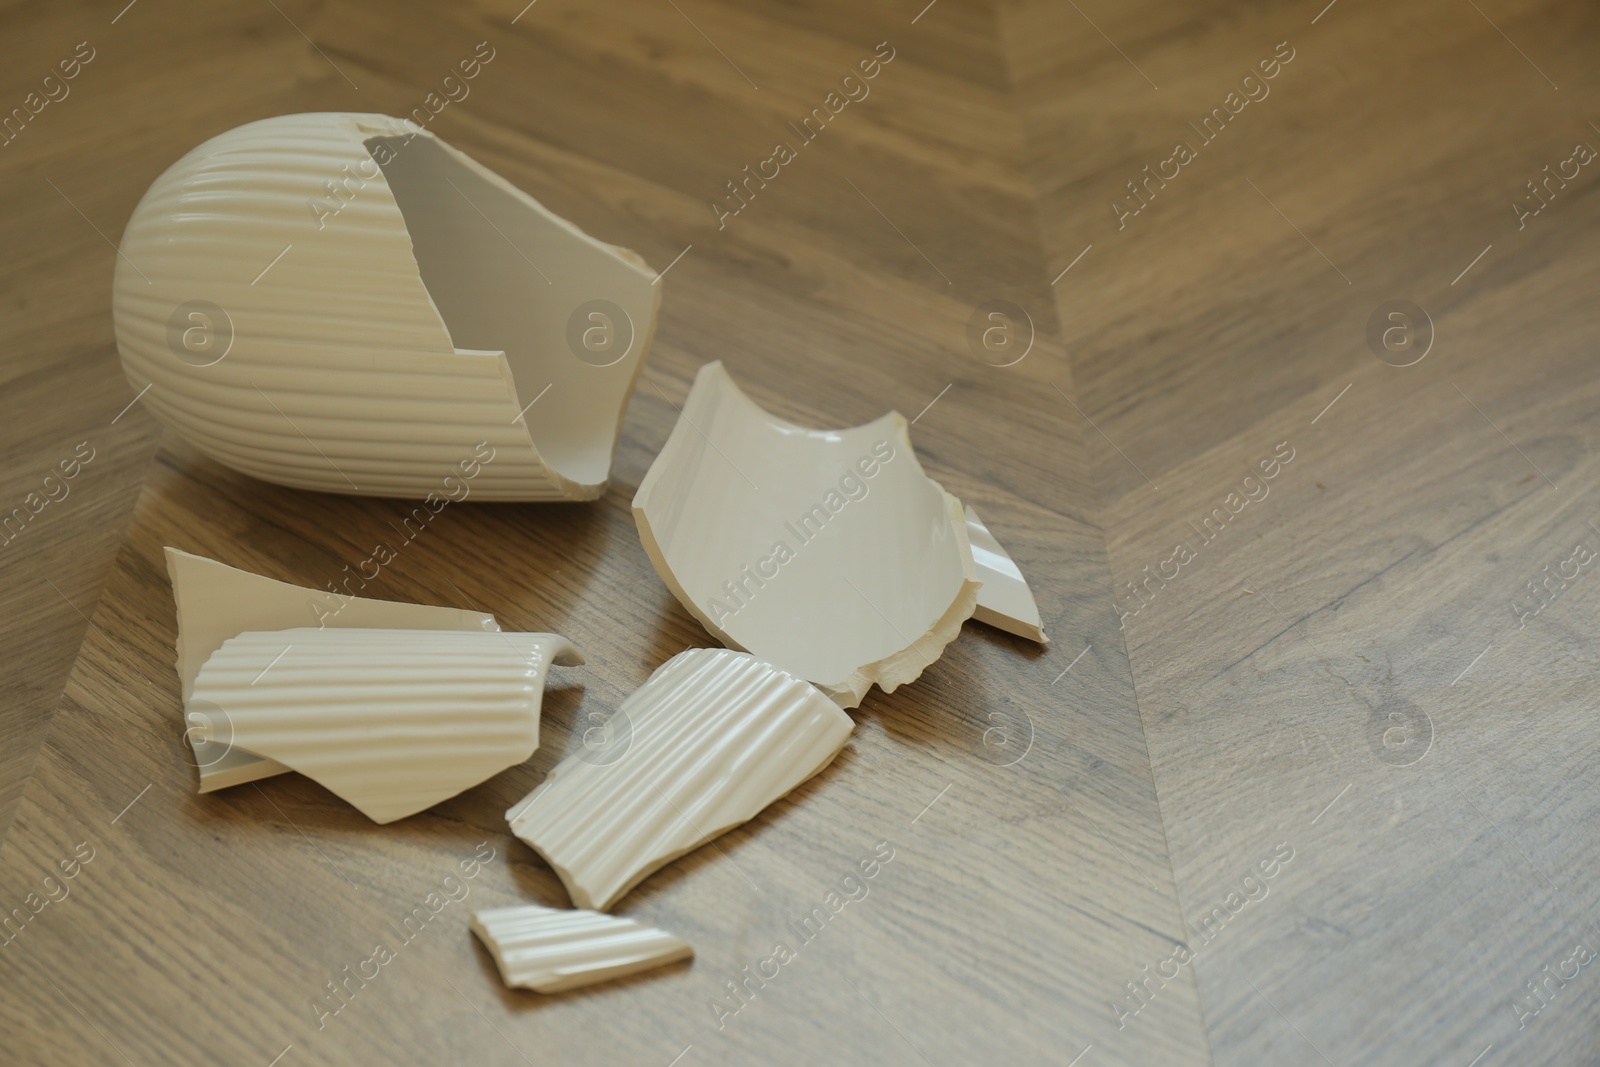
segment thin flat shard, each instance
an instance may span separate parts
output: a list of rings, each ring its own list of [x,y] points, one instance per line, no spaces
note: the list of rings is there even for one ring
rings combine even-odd
[[[530,905],[479,910],[471,915],[470,928],[492,954],[506,986],[554,993],[621,977],[693,957],[693,948],[681,939],[628,918],[617,917],[590,910],[567,910]]]
[[[408,630],[296,628],[276,631],[248,631],[229,639],[202,665],[185,708],[192,733],[203,734],[207,752],[238,750],[270,760],[312,778],[381,824],[419,812],[529,758],[538,746],[540,709],[548,664],[582,662],[566,639],[553,634]],[[210,779],[201,766],[202,793],[233,783]]]
[[[1019,568],[985,525],[973,507],[965,505],[967,533],[978,575],[981,581],[974,618],[1004,631],[1042,643],[1048,643],[1035,600]]]
[[[814,686],[747,654],[723,649],[692,649],[670,659],[621,704],[612,721],[628,732],[625,751],[585,750],[562,761],[535,790],[506,813],[512,829],[554,867],[577,906],[605,910],[650,873],[753,816],[828,765],[854,728],[852,720]]]

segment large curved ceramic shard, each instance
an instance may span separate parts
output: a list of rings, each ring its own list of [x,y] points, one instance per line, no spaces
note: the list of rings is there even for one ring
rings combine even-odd
[[[492,953],[505,985],[553,993],[624,976],[692,957],[693,949],[686,941],[631,919],[603,914],[592,910],[567,910],[530,905],[479,910],[471,915],[470,928]]]
[[[1019,568],[985,525],[974,508],[966,504],[965,509],[966,527],[978,575],[981,582],[974,618],[997,628],[1044,644],[1048,643],[1035,600]]]
[[[370,628],[484,631],[500,630],[492,615],[456,608],[383,601],[284,583],[167,546],[165,557],[177,612],[177,666],[184,702],[190,702],[195,678],[204,663],[228,639],[248,630],[277,630],[315,625],[321,628]],[[208,730],[186,730],[201,776],[203,792],[283,773],[288,768],[247,752],[206,740]]]
[[[718,639],[814,683],[843,707],[856,707],[874,682],[887,692],[918,677],[957,634],[976,606],[978,583],[960,503],[924,474],[913,452],[903,417],[894,412],[864,426],[835,431],[812,430],[781,421],[759,408],[736,387],[719,361],[701,367],[677,424],[632,501],[640,537],[658,573],[686,608]]]
[[[209,457],[263,480],[314,490],[414,498],[505,500],[593,499],[604,491],[624,409],[653,331],[659,296],[654,273],[636,254],[589,237],[489,170],[419,127],[383,115],[322,113],[281,116],[241,126],[199,145],[159,177],[136,207],[124,233],[114,282],[113,319],[124,371],[152,413]]]
[[[828,765],[854,728],[851,719],[815,687],[747,654],[721,649],[691,649],[670,659],[620,705],[618,716],[629,730],[627,748],[616,758],[593,758],[589,750],[561,761],[541,785],[506,813],[512,829],[554,867],[577,906],[605,910],[648,874],[753,816]]]
[[[191,727],[208,732],[207,740],[269,759],[315,780],[381,824],[419,812],[529,758],[538,746],[540,709],[547,666],[552,662],[582,662],[565,638],[552,634],[415,630],[298,628],[272,631],[247,631],[227,640],[199,669],[189,703]],[[216,788],[202,774],[202,793]]]

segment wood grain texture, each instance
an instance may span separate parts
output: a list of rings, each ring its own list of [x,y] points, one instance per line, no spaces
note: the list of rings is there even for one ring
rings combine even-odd
[[[22,529],[0,546],[0,633],[8,668],[0,682],[0,830],[8,826],[155,448],[157,427],[140,409],[124,410],[135,395],[119,371],[107,310],[116,238],[149,180],[200,140],[261,114],[262,101],[293,86],[305,40],[269,8],[235,5],[200,18],[170,18],[152,29],[88,4],[60,4],[37,10],[14,4],[0,11],[5,43],[0,86],[8,115],[53,72],[85,42],[94,55],[50,102],[0,148],[0,185],[7,209],[0,213],[0,247],[5,248],[5,315],[0,321],[5,357],[0,363],[1,514],[27,505],[28,493],[47,498],[44,480],[87,441],[93,461]]]
[[[1598,982],[1549,979],[1542,1001],[1528,991],[1596,937],[1595,791],[1574,768],[1594,755],[1595,587],[1572,558],[1579,543],[1600,550],[1594,482],[1600,332],[1585,309],[1595,288],[1596,173],[1581,173],[1520,229],[1512,204],[1581,142],[1600,147],[1593,109],[1598,18],[1582,4],[1431,3],[1393,7],[1210,4],[1181,12],[1149,3],[1082,6],[1120,50],[1045,5],[1021,0],[1003,10],[1043,235],[1063,260],[1090,242],[1095,247],[1056,290],[1080,402],[1105,435],[1089,439],[1127,643],[1186,924],[1193,932],[1279,842],[1296,852],[1264,896],[1230,917],[1195,963],[1214,1062],[1569,1064],[1595,1059]],[[1375,359],[1365,335],[1373,311],[1394,298],[1415,301],[1430,315],[1437,340],[1420,363],[1400,369]],[[1190,128],[1285,40],[1296,56],[1208,145]],[[1178,142],[1193,142],[1197,155],[1120,229],[1110,205]],[[1243,478],[1284,441],[1296,457],[1251,501]],[[1526,588],[1564,564],[1579,575],[1537,601]]]
[[[1596,585],[1588,570],[1530,593],[1583,544],[1600,552],[1596,501],[1595,165],[1519,229],[1510,202],[1595,131],[1597,14],[1569,0],[1358,6],[938,0],[935,5],[481,2],[444,9],[366,1],[162,6],[7,7],[2,86],[14,99],[86,36],[98,57],[0,158],[9,277],[0,487],[18,502],[82,439],[98,456],[11,546],[0,579],[8,665],[0,772],[17,814],[0,851],[0,908],[19,907],[65,859],[79,873],[0,953],[0,1029],[16,1063],[557,1063],[1470,1063],[1586,1063],[1600,1051],[1593,965],[1562,982],[1577,943],[1600,949],[1593,773]],[[115,366],[107,298],[113,252],[61,193],[113,239],[148,182],[195,142],[249,119],[302,110],[410,111],[484,39],[497,55],[429,127],[599,238],[636,249],[667,276],[658,335],[625,421],[612,490],[594,505],[451,504],[362,593],[494,612],[505,627],[565,634],[589,664],[555,672],[535,758],[419,816],[382,828],[295,774],[200,797],[183,742],[163,544],[293,582],[320,587],[399,535],[400,503],[297,492],[250,481],[164,437],[137,406]],[[1031,581],[1052,643],[1047,652],[975,622],[915,684],[865,700],[851,742],[828,769],[751,822],[646,879],[618,910],[692,942],[694,961],[555,998],[507,991],[466,926],[471,907],[568,903],[556,875],[510,834],[503,817],[580,736],[676,651],[712,643],[651,571],[627,507],[700,365],[714,358],[774,415],[810,426],[851,426],[899,408],[927,473],[979,511]],[[883,40],[895,59],[723,227],[711,207]],[[1295,57],[1120,228],[1111,206],[1283,41]],[[711,1008],[884,840],[895,857],[733,1016]],[[1396,298],[1423,305],[1438,337],[1422,362],[1400,369],[1374,359],[1364,333],[1375,307]],[[1025,360],[998,369],[968,349],[968,319],[992,299],[1027,308],[1039,335]],[[341,1008],[330,990],[383,942],[395,953]],[[427,912],[450,884],[468,896]]]

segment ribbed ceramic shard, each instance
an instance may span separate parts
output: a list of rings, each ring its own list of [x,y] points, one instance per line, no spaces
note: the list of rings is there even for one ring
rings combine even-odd
[[[199,145],[159,177],[136,207],[124,233],[114,282],[113,319],[125,373],[152,413],[209,457],[263,480],[306,489],[424,499],[538,500],[593,499],[604,491],[625,406],[651,338],[659,299],[654,273],[636,254],[589,237],[486,168],[417,126],[381,115],[324,113],[280,116],[243,125]]]
[[[505,985],[553,993],[621,977],[693,957],[693,947],[677,937],[630,919],[588,910],[567,910],[530,905],[479,910],[471,915],[470,927],[492,954]]]
[[[974,618],[1008,632],[1042,643],[1048,643],[1035,600],[1019,568],[985,525],[974,508],[967,504],[965,508],[966,528],[978,576],[981,581]]]
[[[548,664],[582,662],[566,639],[551,634],[420,630],[297,628],[271,631],[247,631],[225,641],[198,670],[189,704],[191,729],[208,731],[207,740],[262,757],[312,778],[381,824],[419,812],[529,758],[538,746],[540,709]],[[202,793],[218,787],[202,778]]]
[[[682,604],[719,640],[814,683],[844,708],[857,706],[873,683],[888,691],[917,678],[955,636],[976,607],[978,583],[961,504],[924,473],[912,451],[905,418],[894,412],[861,427],[834,431],[806,429],[770,416],[742,393],[718,361],[702,367],[672,433],[632,500],[641,539],[657,571]]]
[[[264,631],[304,627],[417,629],[495,632],[500,629],[492,615],[456,608],[384,601],[297,586],[271,579],[167,546],[165,557],[177,612],[177,668],[186,705],[191,701],[195,679],[204,663],[228,639],[248,630]],[[283,773],[287,768],[271,760],[207,739],[207,729],[187,731],[201,777],[203,792]]]
[[[551,863],[577,906],[605,910],[648,874],[755,815],[829,764],[853,729],[852,720],[814,686],[747,654],[721,649],[691,649],[668,660],[620,705],[618,716],[630,728],[629,745],[620,758],[601,760],[583,753],[563,759],[541,785],[506,813],[513,831]]]

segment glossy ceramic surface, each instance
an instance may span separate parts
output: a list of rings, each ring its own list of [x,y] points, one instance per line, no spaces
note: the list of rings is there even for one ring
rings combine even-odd
[[[670,659],[621,704],[613,720],[618,739],[614,751],[583,751],[562,761],[535,790],[506,813],[513,831],[545,858],[560,876],[577,906],[605,910],[648,874],[756,814],[826,766],[850,737],[853,721],[813,686],[747,654],[725,649],[691,649]]]
[[[923,472],[911,448],[905,419],[896,412],[849,430],[816,430],[789,424],[765,412],[738,389],[719,361],[702,366],[676,426],[634,497],[633,510],[643,543],[661,577],[687,609],[722,642],[811,681],[843,707],[856,707],[873,683],[888,691],[915,679],[941,652],[976,606],[978,582],[961,505]]]
[[[419,812],[529,758],[538,746],[540,709],[548,664],[582,662],[566,639],[551,634],[387,629],[298,628],[272,631],[247,631],[225,641],[198,671],[185,711],[191,730],[204,733],[207,744],[253,754],[310,777],[381,824]],[[207,779],[202,765],[202,793],[225,784]]]
[[[177,614],[177,666],[184,702],[190,702],[196,678],[203,664],[226,640],[246,631],[282,630],[301,627],[414,629],[479,632],[500,630],[494,616],[464,609],[384,601],[292,585],[167,546],[165,556]],[[202,790],[247,782],[285,772],[287,767],[240,749],[218,746],[207,740],[207,731],[191,729],[187,733],[201,772]]]
[[[552,993],[617,978],[692,957],[694,948],[679,938],[631,919],[587,910],[569,910],[529,905],[480,910],[472,914],[469,926],[493,956],[505,985]]]
[[[988,529],[972,506],[966,505],[965,512],[967,533],[981,585],[973,618],[1008,632],[1042,643],[1048,643],[1034,597],[1020,570],[1005,549]]]
[[[186,154],[156,180],[132,214],[120,246],[113,295],[115,331],[125,373],[151,412],[209,457],[264,480],[307,489],[422,499],[542,500],[593,499],[605,490],[624,408],[651,337],[660,294],[654,273],[636,254],[590,238],[523,192],[426,131],[380,114],[313,113],[263,119],[221,134]]]

